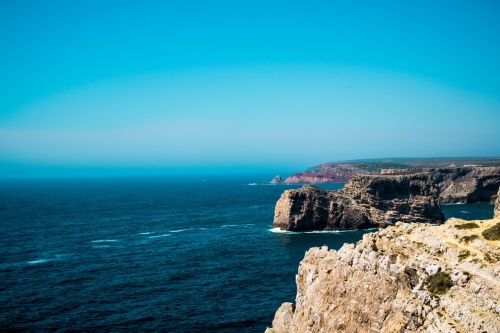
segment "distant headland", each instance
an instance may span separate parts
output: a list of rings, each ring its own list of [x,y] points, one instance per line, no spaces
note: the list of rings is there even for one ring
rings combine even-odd
[[[350,180],[353,176],[358,175],[380,174],[383,169],[422,169],[473,166],[500,166],[500,157],[496,158],[486,157],[462,157],[448,158],[391,158],[351,160],[323,163],[312,167],[302,172],[295,173],[286,178],[277,177],[271,181],[274,183],[295,184],[345,183]]]

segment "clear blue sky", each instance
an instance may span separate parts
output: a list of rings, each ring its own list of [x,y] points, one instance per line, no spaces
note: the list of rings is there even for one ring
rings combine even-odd
[[[21,1],[0,2],[0,171],[4,176],[91,173],[208,172],[216,170],[227,172],[259,171],[286,172],[330,160],[399,156],[500,156],[500,4],[496,1],[80,1]]]

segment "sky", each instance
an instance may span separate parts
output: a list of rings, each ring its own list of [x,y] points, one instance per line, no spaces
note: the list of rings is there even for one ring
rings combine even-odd
[[[125,1],[20,1],[0,2],[0,174],[4,177],[32,176],[267,172],[282,173],[297,171],[322,162],[348,159],[394,157],[500,156],[500,4],[495,1]]]

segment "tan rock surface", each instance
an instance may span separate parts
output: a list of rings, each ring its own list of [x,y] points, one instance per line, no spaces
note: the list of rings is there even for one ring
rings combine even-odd
[[[346,332],[479,332],[500,333],[500,241],[487,241],[481,235],[482,231],[500,222],[500,220],[466,221],[458,219],[450,219],[444,225],[414,224],[400,223],[377,232],[364,235],[363,240],[355,244],[346,244],[338,251],[330,250],[326,247],[309,249],[300,265],[296,276],[297,292],[295,305],[284,303],[276,313],[272,328],[266,329],[267,333]],[[432,293],[430,278],[447,275],[452,286],[445,286],[442,294]],[[467,228],[459,228],[466,223],[475,223]]]

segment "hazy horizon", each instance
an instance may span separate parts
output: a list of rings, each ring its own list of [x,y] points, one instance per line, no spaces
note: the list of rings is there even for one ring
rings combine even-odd
[[[478,156],[499,158],[500,90],[500,36],[499,5],[494,2],[425,2],[411,3],[389,2],[385,5],[324,2],[312,4],[292,2],[267,2],[235,3],[227,1],[174,3],[155,1],[147,2],[28,2],[0,3],[0,65],[2,97],[0,101],[0,172],[3,177],[208,174],[241,173],[292,173],[323,162],[369,158]]]

